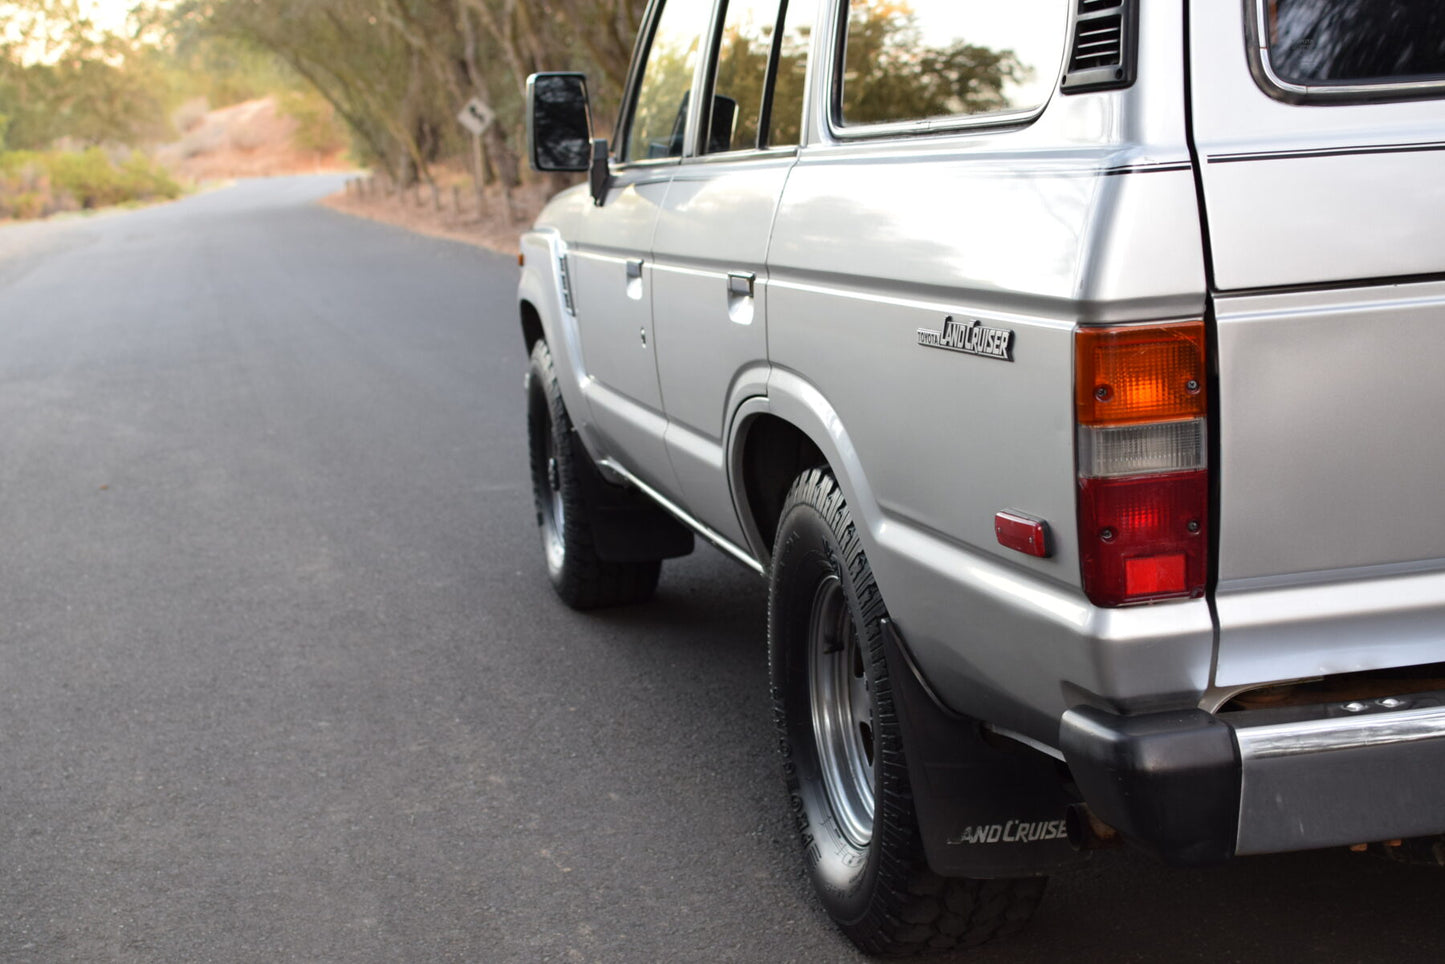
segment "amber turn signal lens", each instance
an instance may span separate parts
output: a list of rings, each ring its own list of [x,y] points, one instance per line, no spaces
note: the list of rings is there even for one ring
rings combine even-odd
[[[1205,417],[1207,410],[1205,383],[1205,326],[1201,320],[1153,325],[1082,329],[1076,333],[1075,383],[1077,420],[1080,425],[1102,426]]]

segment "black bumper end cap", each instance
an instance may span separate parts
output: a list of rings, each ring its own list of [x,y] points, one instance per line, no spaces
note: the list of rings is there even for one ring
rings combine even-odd
[[[1238,831],[1241,771],[1238,748],[1231,727],[1205,711],[1196,709],[1121,716],[1088,705],[1067,710],[1061,721],[1060,745],[1075,781],[1093,813],[1133,842],[1174,866],[1205,866],[1220,863],[1234,856]]]

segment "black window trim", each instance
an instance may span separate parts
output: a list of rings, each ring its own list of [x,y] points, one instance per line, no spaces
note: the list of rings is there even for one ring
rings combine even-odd
[[[1265,94],[1278,101],[1294,105],[1328,105],[1396,102],[1445,97],[1445,77],[1438,78],[1364,83],[1349,82],[1306,85],[1286,81],[1274,72],[1268,57],[1267,0],[1242,0],[1244,9],[1245,42],[1249,69],[1256,83]]]
[[[1048,96],[1036,107],[1028,109],[997,111],[979,114],[960,115],[905,121],[847,125],[842,120],[842,91],[846,64],[845,49],[851,0],[836,0],[835,18],[830,46],[829,89],[827,94],[826,133],[837,141],[859,141],[882,138],[968,132],[977,129],[1012,129],[1028,127],[1042,115],[1057,94],[1068,65],[1068,50],[1070,43],[1068,25],[1072,23],[1071,11],[1063,28],[1057,74]]]

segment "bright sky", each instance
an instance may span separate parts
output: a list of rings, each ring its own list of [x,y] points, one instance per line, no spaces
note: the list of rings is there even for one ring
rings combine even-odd
[[[82,0],[82,9],[88,13],[100,28],[117,32],[124,28],[126,16],[136,0]]]

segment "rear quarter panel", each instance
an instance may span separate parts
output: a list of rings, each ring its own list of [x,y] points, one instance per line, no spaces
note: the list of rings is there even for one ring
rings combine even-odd
[[[1124,700],[1197,692],[1208,683],[1210,618],[1202,600],[1130,612],[1099,613],[1081,595],[1076,551],[1072,333],[1076,325],[1202,316],[1205,280],[1195,186],[1182,124],[1183,76],[1176,56],[1183,30],[1179,10],[1146,4],[1141,81],[1129,90],[1054,97],[1037,121],[1010,129],[849,142],[830,136],[818,90],[812,103],[813,137],[788,178],[769,253],[769,352],[773,366],[817,389],[845,435],[861,478],[843,478],[881,587],[924,672],[956,707],[1052,741],[1071,686]],[[1013,331],[1012,363],[919,346],[919,329],[940,329],[947,317]],[[1007,507],[1048,520],[1054,536],[1052,556],[1036,560],[997,545],[993,514]]]

